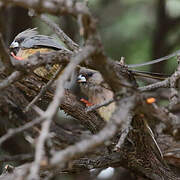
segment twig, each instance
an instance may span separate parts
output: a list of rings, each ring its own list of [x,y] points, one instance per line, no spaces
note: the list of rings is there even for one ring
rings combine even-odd
[[[149,65],[157,63],[164,61],[165,61],[180,54],[180,50],[177,51],[169,55],[162,57],[158,59],[153,60],[143,63],[137,64],[133,64],[127,65],[128,68],[141,67],[142,66]]]
[[[5,46],[5,44],[2,37],[2,35],[0,32],[0,50],[1,54],[0,52],[1,59],[3,63],[3,65],[5,66],[5,70],[8,74],[9,73],[13,71],[13,66],[12,66],[10,57],[7,50]]]
[[[176,71],[170,79],[170,88],[171,86],[170,91],[171,91],[170,96],[169,108],[172,109],[174,105],[176,105],[178,102],[178,92],[176,88],[177,84],[177,81],[180,77],[180,72],[177,71],[177,73]]]
[[[0,90],[2,90],[7,87],[12,83],[18,80],[22,77],[23,73],[19,71],[16,71],[14,72],[1,82],[0,83]]]
[[[132,128],[130,124],[131,124],[132,118],[132,116],[130,116],[127,120],[126,124],[128,124],[125,126],[129,127],[123,130],[122,128],[122,133],[117,144],[116,145],[114,149],[114,151],[118,151],[122,146],[122,145],[124,142],[129,132]]]
[[[41,118],[37,118],[30,122],[29,122],[22,126],[17,128],[11,129],[9,129],[7,133],[0,138],[0,147],[2,143],[16,134],[23,132],[23,131],[28,129],[37,124],[41,123],[44,119],[44,117],[39,117]]]
[[[56,90],[55,95],[52,102],[49,106],[45,113],[46,113],[47,117],[53,117],[55,115],[56,111],[60,104],[64,93],[64,82],[68,79],[70,74],[71,74],[73,69],[82,61],[87,58],[91,55],[92,55],[95,50],[95,48],[91,46],[85,46],[77,55],[71,58],[70,62],[63,72],[63,73],[60,77],[57,82],[57,86]]]
[[[170,80],[170,85],[171,89],[170,87],[171,93],[169,107],[171,110],[173,106],[178,103],[179,98],[177,97],[179,96],[178,93],[179,95],[177,88],[176,90],[178,83],[179,78],[180,80],[180,56],[177,57],[178,65],[177,70],[175,72],[171,77]]]
[[[113,101],[114,103],[114,99],[112,99],[107,101],[106,101],[100,104],[98,104],[91,106],[86,109],[86,112],[88,112],[98,109],[103,106],[106,106],[112,103]]]
[[[78,155],[85,153],[91,149],[96,147],[103,143],[106,139],[107,140],[113,136],[122,124],[126,121],[130,111],[131,111],[134,106],[136,101],[136,97],[134,96],[130,96],[130,97],[122,99],[121,99],[115,112],[114,112],[110,121],[108,121],[107,125],[97,134],[92,136],[91,138],[83,140],[80,142],[76,143],[76,144],[54,154],[51,160],[50,161],[51,165],[58,165],[61,169],[63,166],[63,164],[72,159]]]
[[[169,88],[170,84],[170,78],[167,78],[166,80],[159,82],[149,85],[143,87],[139,87],[138,90],[140,90],[140,92],[150,91],[155,89],[162,88]]]
[[[38,179],[38,175],[41,159],[42,161],[42,157],[44,154],[44,145],[45,141],[49,134],[50,125],[51,123],[51,119],[49,118],[44,121],[42,125],[42,129],[39,137],[37,142],[35,155],[35,159],[30,169],[30,173],[27,179],[30,180],[34,179]]]
[[[62,31],[60,27],[49,19],[46,15],[42,14],[43,15],[40,15],[41,20],[43,20],[46,24],[50,26],[58,36],[68,47],[70,50],[75,51],[79,49],[79,45],[77,44],[72,40]]]
[[[60,66],[58,70],[56,72],[51,79],[52,80],[49,80],[47,84],[43,87],[42,88],[39,93],[28,105],[25,110],[26,111],[28,111],[31,106],[32,108],[32,104],[33,106],[37,101],[47,90],[52,84],[53,83],[55,79],[59,74],[62,69],[61,70],[62,66]]]
[[[8,155],[4,155],[1,157],[0,158],[0,162],[17,161],[23,161],[27,160],[25,161],[30,160],[34,157],[33,156],[32,154],[21,154],[19,155],[10,156]]]
[[[64,70],[62,74],[58,79],[57,81],[57,85],[55,93],[55,95],[52,102],[50,104],[45,112],[44,116],[46,119],[42,126],[42,130],[37,143],[35,155],[35,159],[30,169],[30,173],[28,177],[28,180],[35,179],[39,177],[38,172],[39,174],[40,164],[44,151],[44,145],[45,141],[48,136],[51,122],[56,113],[58,108],[61,103],[64,93],[64,83],[66,82],[76,66],[77,65],[82,61],[90,56],[95,50],[96,49],[91,46],[85,46],[82,51],[77,54],[76,56],[72,57],[70,62]]]
[[[30,72],[37,68],[41,66],[44,66],[48,64],[67,64],[72,56],[74,54],[70,51],[64,50],[58,50],[60,51],[55,51],[48,53],[40,53],[38,52],[31,56],[26,59],[27,60],[22,61],[14,60],[12,61],[13,65],[15,68],[24,72]]]

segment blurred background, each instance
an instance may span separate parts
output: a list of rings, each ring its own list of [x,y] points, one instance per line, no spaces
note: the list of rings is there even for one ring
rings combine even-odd
[[[116,60],[120,60],[121,56],[125,57],[125,62],[128,64],[140,63],[162,57],[180,49],[180,0],[149,0],[151,1],[143,0],[89,0],[89,6],[93,15],[97,18],[98,29],[100,33],[106,54]],[[11,6],[5,6],[7,7],[0,6],[0,26],[7,48],[16,35],[22,31],[28,28],[38,27],[39,33],[50,35],[54,35],[50,28],[46,25],[37,17],[31,17],[32,13],[32,9],[28,10],[19,7]],[[84,43],[78,33],[79,30],[75,20],[70,16],[58,17],[50,16],[73,40],[80,44]],[[142,67],[141,70],[146,70],[156,72],[172,73],[176,67],[176,62],[175,57],[167,61],[149,66]],[[99,179],[137,179],[127,171],[121,168],[118,168],[109,172],[107,176],[98,176]],[[83,173],[85,174],[75,175],[65,175],[62,179],[98,179],[88,172]],[[102,172],[99,169],[95,174]],[[125,173],[118,173],[121,171]]]
[[[121,56],[125,56],[127,64],[139,63],[161,57],[171,53],[180,48],[180,0],[152,0],[150,1],[144,0],[92,0],[88,2],[93,15],[97,18],[99,31],[107,54],[114,59],[119,60]],[[40,33],[51,35],[53,32],[38,18],[33,18],[29,16],[32,10],[28,10],[18,7],[12,7],[1,7],[0,16],[0,26],[3,30],[3,36],[8,46],[16,34],[30,27],[39,27]],[[80,43],[80,38],[78,35],[78,27],[73,18],[69,16],[64,17],[52,17],[69,36],[77,42]],[[149,70],[157,72],[164,72],[168,73],[173,72],[176,66],[176,60],[170,60],[167,62],[161,63],[148,67],[141,68],[141,70]]]

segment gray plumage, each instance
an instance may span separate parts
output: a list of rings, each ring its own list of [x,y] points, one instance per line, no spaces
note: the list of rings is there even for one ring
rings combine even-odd
[[[37,31],[35,30],[38,28],[34,28],[32,29],[28,29],[18,34],[15,38],[13,42],[18,42],[19,44],[19,48],[25,49],[32,48],[42,47],[55,49],[59,50],[62,49],[68,50],[66,48],[59,43],[58,43],[56,39],[52,37],[44,35],[39,35]]]
[[[36,32],[37,28],[29,29],[31,28],[28,29],[23,31],[17,35],[14,39],[14,41],[18,40],[19,39],[23,39],[37,35],[38,35],[38,34],[37,30]]]
[[[60,50],[61,49],[66,49],[66,48],[62,46],[62,45],[57,42],[56,41],[53,37],[51,37],[43,35],[38,35],[28,38],[26,38],[21,44],[21,48],[34,48],[38,46],[43,47],[48,47]]]

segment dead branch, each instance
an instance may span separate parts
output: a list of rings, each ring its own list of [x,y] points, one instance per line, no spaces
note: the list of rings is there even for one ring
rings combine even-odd
[[[94,151],[101,146],[105,149],[105,142],[109,139],[109,155],[110,161],[104,163],[104,157],[97,157],[102,167],[118,164],[142,175],[154,180],[165,179],[179,179],[175,173],[170,169],[159,154],[159,148],[153,133],[147,124],[154,118],[156,122],[161,121],[168,127],[171,118],[173,117],[175,122],[177,120],[176,116],[171,116],[168,110],[165,112],[157,106],[150,104],[147,105],[142,92],[163,87],[167,87],[176,88],[176,83],[179,78],[179,68],[169,79],[141,88],[137,89],[137,84],[133,74],[129,71],[127,66],[113,61],[104,54],[103,47],[96,28],[96,21],[92,16],[85,3],[74,2],[70,0],[54,1],[50,1],[46,0],[42,1],[31,0],[27,1],[23,0],[8,0],[4,1],[0,0],[5,5],[11,4],[20,6],[28,9],[32,9],[39,14],[44,13],[48,13],[56,15],[63,15],[68,14],[74,16],[79,23],[80,33],[83,36],[85,45],[81,49],[73,42],[53,23],[41,16],[54,30],[59,36],[70,48],[73,52],[69,50],[65,51],[63,50],[45,54],[38,53],[23,61],[18,61],[12,59],[13,68],[21,72],[26,73],[26,77],[15,83],[15,86],[10,86],[23,92],[28,100],[32,100],[38,93],[43,83],[31,74],[37,67],[55,63],[68,65],[58,79],[55,92],[48,90],[42,98],[37,101],[37,104],[42,101],[42,109],[46,109],[43,114],[36,114],[35,118],[40,115],[39,119],[43,120],[37,143],[35,147],[35,159],[29,166],[24,169],[30,169],[30,173],[18,175],[18,178],[22,178],[28,175],[28,179],[39,179],[40,171],[42,167],[41,162],[49,149],[45,145],[50,133],[51,125],[60,106],[66,112],[79,120],[79,123],[94,133],[90,138],[81,140],[73,145],[69,146],[70,142],[67,137],[68,142],[64,148],[48,156],[49,164],[47,162],[48,170],[52,173],[55,167],[59,172],[63,171],[65,165],[75,159],[77,163],[79,156],[88,155],[89,151]],[[110,121],[104,126],[103,120],[94,112],[86,113],[84,106],[70,93],[64,89],[64,84],[79,63],[84,66],[100,71],[104,79],[109,85],[114,93],[116,98],[116,109]],[[1,144],[8,138],[33,126],[35,121],[15,129],[1,137]],[[9,85],[18,79],[10,76],[6,81],[2,82],[2,87],[6,87],[9,92]],[[26,101],[20,108],[22,114],[28,103]],[[15,95],[11,95],[12,102],[9,107],[13,106]],[[1,104],[4,113],[7,109]],[[114,144],[117,144],[118,148],[114,149]],[[163,117],[169,114],[164,121]],[[43,101],[47,96],[49,100]],[[88,163],[84,162],[86,169]],[[117,138],[116,134],[120,134],[120,137]],[[122,130],[128,130],[125,134]],[[149,111],[148,107],[152,108]],[[113,150],[117,151],[114,154]],[[98,167],[96,164],[94,167]]]

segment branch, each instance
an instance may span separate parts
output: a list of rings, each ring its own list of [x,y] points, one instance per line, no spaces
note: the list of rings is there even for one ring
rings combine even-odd
[[[22,78],[23,74],[22,72],[18,71],[14,71],[13,73],[1,82],[0,83],[0,90],[2,90],[7,87],[11,84],[15,82],[21,78]]]
[[[3,62],[4,67],[5,65],[5,70],[8,74],[12,72],[13,68],[11,62],[10,57],[7,50],[5,46],[5,44],[2,37],[2,35],[0,32],[0,50],[1,54],[0,52],[2,62]]]
[[[100,108],[101,107],[106,106],[110,104],[116,100],[112,99],[107,101],[106,101],[103,103],[94,105],[87,108],[86,111],[89,112]]]
[[[3,142],[4,142],[8,139],[15,135],[24,131],[32,127],[37,124],[41,123],[44,119],[43,117],[39,117],[41,118],[37,118],[30,122],[25,124],[25,125],[22,126],[17,128],[11,129],[8,130],[8,131],[5,135],[0,138],[0,146],[1,146]]]
[[[42,13],[48,13],[56,15],[62,15],[69,14],[76,17],[77,15],[78,14],[85,13],[87,12],[83,10],[85,9],[81,9],[80,3],[78,3],[75,5],[69,1],[64,0],[62,1],[54,1],[44,0],[41,4],[41,6],[40,7],[38,2],[37,4],[37,0],[32,0],[28,1],[24,0],[5,0],[7,1],[0,0],[0,2],[1,2],[6,5],[11,4],[15,5],[28,9],[32,9],[36,12],[41,14]]]
[[[32,154],[21,154],[19,155],[10,156],[8,155],[4,155],[1,157],[0,158],[0,162],[17,161],[25,161],[29,160],[27,161],[32,160],[33,156]]]
[[[140,87],[137,89],[141,91],[139,92],[142,92],[154,90],[160,88],[169,88],[170,86],[170,79],[168,78],[163,81],[159,82],[149,85],[142,87]]]
[[[67,64],[72,56],[74,54],[70,51],[64,50],[58,50],[60,51],[56,51],[48,53],[39,53],[39,52],[27,58],[26,60],[20,61],[13,59],[12,60],[13,66],[17,69],[23,72],[31,72],[35,69],[41,66],[44,66],[48,64]]]
[[[77,44],[73,41],[61,30],[59,26],[50,20],[46,15],[42,14],[41,16],[40,14],[40,19],[44,21],[48,26],[49,24],[49,28],[50,26],[58,36],[64,43],[65,44],[67,45],[69,49],[73,51],[77,51],[79,49],[79,45]]]
[[[42,159],[44,151],[44,145],[45,141],[48,136],[51,123],[61,103],[64,93],[64,83],[66,82],[76,66],[77,65],[82,61],[90,56],[95,50],[93,47],[89,46],[85,47],[84,47],[81,52],[79,52],[76,56],[72,57],[70,62],[64,70],[62,74],[58,79],[57,81],[57,85],[55,93],[53,100],[48,107],[43,116],[45,119],[45,121],[42,126],[42,130],[37,142],[35,155],[35,159],[33,163],[32,164],[28,178],[30,180],[34,178],[38,178],[39,175],[38,175],[40,167],[40,163]]]
[[[98,134],[94,135],[89,139],[82,140],[82,141],[78,143],[54,154],[51,160],[50,159],[50,164],[54,166],[55,165],[60,167],[61,169],[65,163],[78,155],[81,155],[85,153],[91,149],[96,147],[100,145],[106,140],[110,139],[116,132],[123,123],[124,122],[126,121],[130,111],[131,111],[135,104],[135,98],[133,95],[132,97],[126,98],[121,100],[117,109],[114,114],[113,114],[111,119],[107,124]]]
[[[36,103],[38,100],[47,90],[52,84],[54,81],[56,77],[57,79],[57,77],[62,70],[60,65],[59,69],[55,72],[55,73],[51,79],[52,80],[49,80],[47,84],[43,87],[41,89],[38,95],[30,102],[26,108],[25,112],[26,111],[28,111],[31,106],[32,108],[32,105]]]
[[[179,93],[177,89],[175,88],[177,88],[180,77],[180,56],[177,57],[178,65],[177,70],[175,72],[171,77],[170,80],[171,95],[170,99],[169,108],[172,109],[174,105],[176,105],[178,103],[179,99],[178,97],[180,96],[178,95]]]

